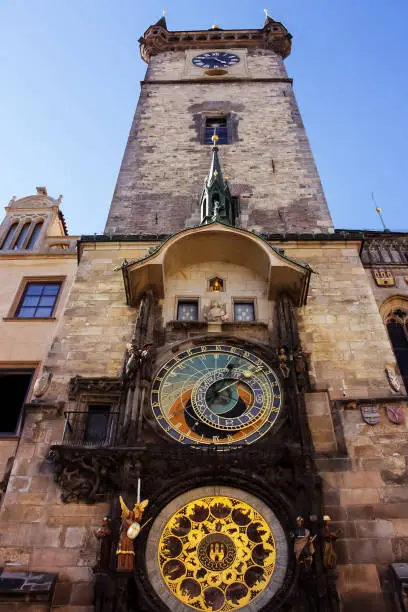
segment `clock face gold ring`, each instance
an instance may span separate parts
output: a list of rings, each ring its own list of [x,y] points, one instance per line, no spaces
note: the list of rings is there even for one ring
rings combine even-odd
[[[273,369],[255,355],[241,348],[221,344],[195,347],[179,354],[164,365],[153,380],[151,401],[154,415],[161,427],[174,439],[181,443],[191,445],[200,445],[251,444],[266,434],[276,421],[281,408],[282,398],[279,380]]]

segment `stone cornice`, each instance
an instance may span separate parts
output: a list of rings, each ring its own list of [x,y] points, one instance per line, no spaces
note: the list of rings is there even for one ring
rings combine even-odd
[[[139,40],[141,57],[144,61],[148,62],[152,56],[169,51],[193,49],[206,49],[215,48],[219,49],[242,48],[248,48],[271,49],[285,59],[290,54],[292,36],[281,23],[268,19],[263,29],[228,30],[216,29],[192,31],[169,31],[160,23],[150,26]]]

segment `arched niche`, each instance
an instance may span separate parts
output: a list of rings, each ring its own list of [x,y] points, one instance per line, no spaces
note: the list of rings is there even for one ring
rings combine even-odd
[[[380,312],[387,329],[389,337],[395,356],[406,389],[408,390],[408,298],[400,295],[396,295],[389,298],[381,305]]]
[[[180,269],[206,262],[221,262],[247,267],[266,282],[268,299],[273,300],[282,292],[289,293],[297,306],[303,305],[306,299],[311,271],[309,267],[286,257],[260,237],[250,232],[218,223],[182,231],[170,237],[152,254],[139,261],[132,262],[122,267],[128,304],[136,306],[143,292],[149,287],[161,298],[165,297],[166,279],[173,275]]]

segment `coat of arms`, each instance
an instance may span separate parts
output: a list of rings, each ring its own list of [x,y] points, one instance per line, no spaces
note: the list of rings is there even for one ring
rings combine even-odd
[[[371,405],[361,405],[361,412],[363,419],[367,424],[371,425],[375,425],[379,423],[379,409],[378,405],[369,404]]]
[[[403,407],[402,405],[389,405],[385,407],[385,410],[388,418],[391,423],[396,424],[401,424],[405,422],[405,416],[404,412]]]
[[[396,285],[394,279],[392,272],[390,270],[380,269],[373,269],[372,271],[373,277],[377,285],[377,286],[388,287]]]

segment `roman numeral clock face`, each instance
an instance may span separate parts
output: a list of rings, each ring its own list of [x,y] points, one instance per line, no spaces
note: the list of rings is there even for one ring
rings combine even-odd
[[[197,56],[192,59],[192,63],[196,66],[202,68],[216,69],[217,68],[223,68],[237,64],[241,60],[238,56],[232,53],[224,52],[207,52]]]
[[[152,386],[152,410],[157,421],[170,437],[183,444],[192,445],[231,445],[250,444],[258,440],[268,432],[276,421],[281,408],[282,400],[281,389],[277,375],[266,363],[253,354],[239,348],[227,345],[207,345],[193,348],[183,352],[165,364],[154,379]]]

